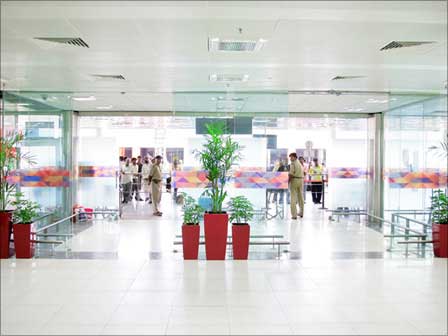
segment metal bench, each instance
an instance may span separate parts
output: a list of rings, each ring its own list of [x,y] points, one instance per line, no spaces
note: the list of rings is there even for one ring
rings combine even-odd
[[[261,239],[271,239],[272,237],[272,248],[274,248],[276,238],[284,238],[284,236],[282,235],[251,235],[248,237],[252,238]],[[232,240],[232,236],[228,234],[227,238],[230,243]],[[182,238],[182,235],[176,235],[176,238]],[[200,235],[200,238],[204,238],[204,235]]]
[[[274,244],[275,246],[276,244],[278,248],[278,252],[277,257],[280,258],[280,248],[281,246],[290,245],[290,242],[288,241],[275,241]],[[249,245],[272,245],[272,243],[267,241],[263,242],[264,241],[249,241]],[[173,244],[176,245],[182,245],[182,241],[174,241]],[[201,241],[200,240],[199,245],[205,245],[205,241]],[[231,241],[227,241],[227,245],[232,245],[232,243]],[[177,250],[174,251],[177,252]]]

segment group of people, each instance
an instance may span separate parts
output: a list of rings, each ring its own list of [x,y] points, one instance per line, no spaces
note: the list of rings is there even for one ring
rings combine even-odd
[[[162,189],[162,172],[161,168],[162,156],[158,155],[153,158],[145,157],[143,161],[141,157],[133,158],[120,157],[120,173],[123,196],[122,203],[126,204],[134,198],[138,201],[144,201],[141,197],[142,189],[145,196],[145,202],[147,201],[153,205],[154,215],[158,216],[162,216],[162,212],[160,210],[160,205]]]
[[[318,163],[318,159],[314,158],[311,164],[307,165],[304,157],[297,157],[297,153],[291,153],[289,156],[291,163],[289,168],[288,179],[291,198],[290,202],[292,219],[297,219],[297,216],[303,217],[304,209],[304,196],[306,191],[304,188],[304,181],[308,175],[311,181],[311,190],[313,203],[320,204],[322,195],[324,170],[322,166]],[[297,212],[297,202],[299,205],[299,212]]]

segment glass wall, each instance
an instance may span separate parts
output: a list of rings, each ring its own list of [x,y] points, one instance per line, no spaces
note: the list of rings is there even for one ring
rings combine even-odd
[[[24,134],[25,138],[18,150],[31,155],[33,160],[32,165],[24,161],[18,163],[18,169],[13,172],[11,177],[17,183],[19,191],[23,192],[25,197],[39,203],[43,213],[53,213],[57,217],[67,216],[71,211],[71,138],[71,124],[72,112],[57,109],[45,103],[23,97],[18,94],[3,92],[4,104],[4,132],[20,131]]]
[[[442,147],[442,143],[447,143],[447,96],[437,96],[415,103],[393,109],[385,114],[385,129],[384,136],[385,140],[384,205],[384,210],[407,210],[412,209],[423,210],[430,208],[430,198],[433,191],[440,188],[444,189],[447,185],[447,161],[446,152]]]
[[[368,166],[370,144],[368,137],[370,126],[368,115],[351,117],[282,117],[278,118],[256,117],[251,118],[251,130],[246,134],[232,134],[233,139],[239,142],[242,147],[242,158],[235,170],[239,175],[233,179],[229,185],[229,196],[244,195],[250,198],[257,209],[272,207],[273,196],[265,185],[275,180],[271,172],[280,160],[288,163],[288,154],[294,152],[304,156],[309,164],[315,156],[324,165],[329,180],[325,185],[325,207],[332,209],[343,207],[367,209],[367,188],[371,172]],[[198,126],[198,118],[190,117],[96,117],[81,116],[80,121],[80,143],[95,142],[99,139],[110,139],[114,143],[109,150],[88,146],[80,146],[79,161],[87,152],[94,156],[100,152],[107,153],[109,160],[112,156],[118,165],[118,156],[128,152],[135,156],[141,153],[141,148],[152,148],[155,154],[161,154],[165,159],[163,170],[166,177],[170,175],[170,169],[174,156],[180,158],[182,168],[186,175],[181,178],[185,181],[179,191],[185,191],[198,198],[204,189],[200,174],[200,165],[195,155],[195,150],[199,150],[204,142],[204,136]],[[311,195],[309,191],[305,196],[311,204]],[[84,185],[80,183],[80,193],[84,193]],[[250,183],[252,173],[252,180],[257,179],[258,183]],[[94,184],[100,188],[98,179]],[[285,202],[285,211],[289,208]],[[285,183],[281,188],[288,188]]]

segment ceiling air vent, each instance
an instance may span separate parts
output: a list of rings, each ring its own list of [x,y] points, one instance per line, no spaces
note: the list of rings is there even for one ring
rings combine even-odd
[[[355,76],[336,76],[330,80],[344,80],[353,79],[364,78],[367,76],[357,75]]]
[[[380,49],[381,51],[399,48],[404,48],[409,47],[420,46],[422,45],[436,43],[433,41],[393,41],[391,42]]]
[[[125,80],[125,77],[122,75],[108,75],[96,74],[92,74],[91,76],[99,80]]]
[[[35,39],[50,42],[63,44],[67,44],[80,47],[84,47],[89,48],[89,46],[83,39],[79,38],[54,38],[38,37],[33,38]]]
[[[263,39],[255,40],[221,40],[218,38],[209,38],[208,43],[208,47],[209,51],[214,51],[214,52],[218,51],[223,52],[255,52],[260,50],[267,41]]]
[[[246,75],[236,74],[213,74],[209,76],[209,80],[212,82],[227,82],[225,83],[234,82],[232,83],[239,82],[245,82],[249,79],[249,75],[245,74]]]

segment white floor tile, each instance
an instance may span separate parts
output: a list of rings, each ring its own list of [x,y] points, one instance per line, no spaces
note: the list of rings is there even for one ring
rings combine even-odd
[[[210,324],[204,319],[203,323],[196,324],[188,323],[174,324],[176,323],[169,323],[166,334],[169,335],[230,335],[230,329],[228,323],[222,323]]]
[[[86,325],[82,324],[56,324],[50,323],[42,328],[41,333],[47,335],[100,335],[104,328],[104,324]]]
[[[209,306],[207,307],[203,306],[199,307],[185,306],[186,307],[173,306],[169,320],[170,324],[200,324],[204,323],[209,324],[225,324],[229,322],[229,319],[227,309],[225,306]]]
[[[56,313],[50,321],[51,324],[79,324],[94,325],[101,324],[105,325],[109,320],[117,305],[103,304],[85,304],[67,303]]]
[[[292,330],[288,324],[278,324],[256,323],[230,323],[230,334],[233,335],[292,335]]]
[[[165,335],[166,328],[166,324],[109,324],[104,327],[100,335]]]
[[[112,315],[109,321],[110,323],[119,324],[136,324],[140,325],[147,324],[167,324],[171,311],[170,309],[165,309],[165,307],[159,307],[152,305],[144,305],[128,304],[126,305],[119,305],[118,307]]]
[[[291,328],[294,335],[358,335],[354,329],[352,328],[350,324],[336,323],[326,323],[316,322],[314,323],[308,323],[292,324]]]
[[[358,335],[419,335],[421,334],[419,330],[410,324],[401,322],[398,323],[394,322],[389,323],[355,323],[351,324],[352,327]]]

